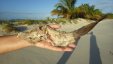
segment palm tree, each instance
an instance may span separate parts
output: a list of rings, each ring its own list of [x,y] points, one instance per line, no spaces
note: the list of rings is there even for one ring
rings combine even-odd
[[[56,8],[51,11],[52,16],[53,15],[58,15],[56,16],[61,17],[71,19],[73,18],[73,15],[75,6],[76,0],[60,0],[59,3],[58,2],[55,6]]]
[[[96,20],[100,19],[102,15],[102,13],[99,9],[95,9],[95,6],[93,5],[91,6],[87,4],[84,4],[80,5],[80,6],[75,8],[75,14],[74,12],[75,16],[76,17],[85,18],[89,19]]]

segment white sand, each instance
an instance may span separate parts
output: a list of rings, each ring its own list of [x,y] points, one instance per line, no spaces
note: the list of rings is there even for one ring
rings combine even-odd
[[[112,20],[106,19],[108,20],[105,20],[101,22],[92,30],[93,34],[91,35],[90,33],[84,36],[79,40],[77,48],[72,52],[71,53],[57,52],[52,51],[44,49],[32,47],[29,47],[22,49],[9,53],[2,55],[0,55],[0,64],[113,64],[113,18]]]
[[[71,21],[73,23],[60,24],[61,26],[60,30],[63,31],[67,31],[68,32],[79,29],[80,28],[93,22],[96,22],[92,20],[81,19],[83,18],[79,18]],[[74,23],[75,22],[77,23]]]

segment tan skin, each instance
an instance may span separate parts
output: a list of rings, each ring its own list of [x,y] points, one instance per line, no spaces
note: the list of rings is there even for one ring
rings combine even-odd
[[[46,41],[37,42],[37,43],[33,45],[26,41],[22,39],[17,38],[17,36],[15,35],[11,36],[1,36],[0,39],[0,54],[6,53],[16,50],[31,46],[34,46],[47,49],[55,51],[63,51],[61,52],[66,51],[71,51],[77,46],[74,44],[70,44],[66,47],[58,47],[52,46],[49,39]],[[50,27],[56,29],[60,28],[60,26],[55,24],[54,25],[50,25]]]

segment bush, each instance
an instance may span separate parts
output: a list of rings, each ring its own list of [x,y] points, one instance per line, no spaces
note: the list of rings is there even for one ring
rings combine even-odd
[[[17,24],[22,25],[29,25],[33,24],[33,22],[29,20],[22,20],[17,22],[19,23]]]
[[[109,13],[105,15],[107,15],[107,17],[105,18],[112,19],[113,19],[113,13]]]
[[[14,27],[14,25],[10,23],[6,23],[2,24],[2,31],[7,32],[9,32],[16,31],[16,27]]]

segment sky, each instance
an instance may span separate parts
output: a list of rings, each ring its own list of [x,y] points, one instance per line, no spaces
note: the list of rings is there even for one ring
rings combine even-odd
[[[58,0],[0,0],[0,19],[43,19],[48,17],[52,17],[50,13],[52,9],[53,10],[55,8],[54,5],[60,1]],[[95,7],[101,10],[103,11],[101,12],[108,13],[113,13],[113,8],[112,3],[113,5],[113,0],[77,0],[76,5],[74,6],[78,6],[82,4],[88,3],[90,5],[95,5]]]

